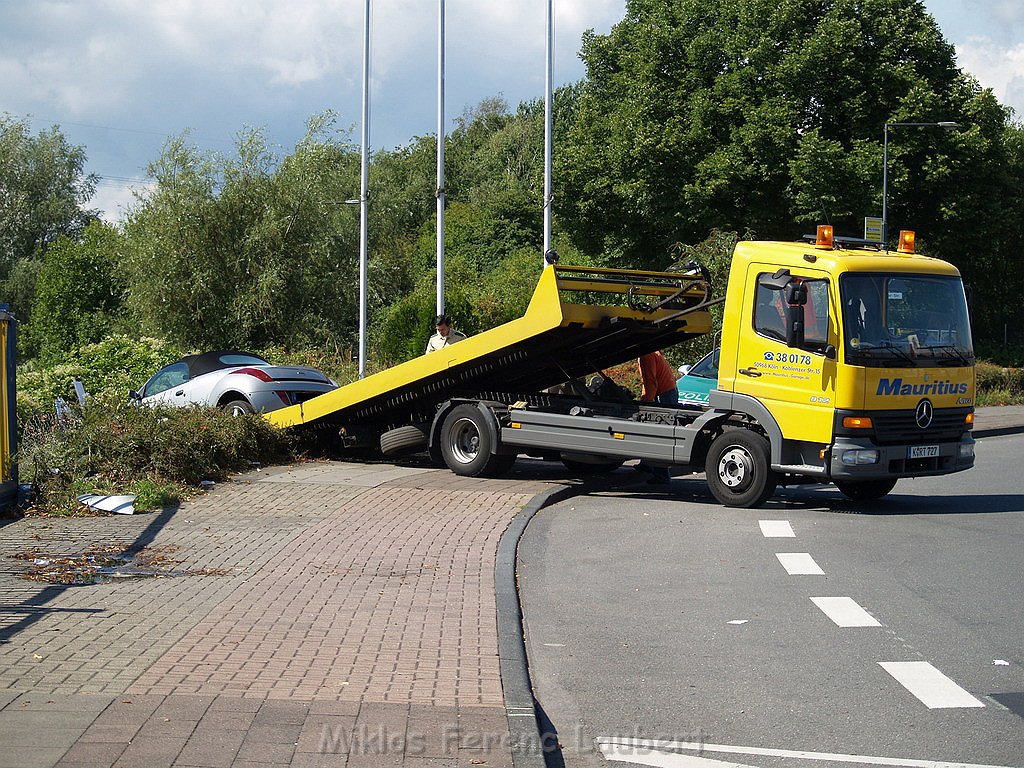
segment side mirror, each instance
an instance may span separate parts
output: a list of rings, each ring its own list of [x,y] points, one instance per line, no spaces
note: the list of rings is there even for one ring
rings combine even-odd
[[[143,396],[139,392],[134,390],[130,390],[128,394],[129,399],[137,402],[141,402]]]
[[[792,348],[803,348],[805,339],[804,308],[807,302],[807,288],[802,282],[792,281],[785,286],[786,309],[786,344]]]
[[[692,366],[688,364],[684,364],[678,368],[679,373],[683,376],[687,375],[692,368]]]
[[[803,348],[805,339],[804,310],[802,305],[786,305],[785,311],[786,317],[786,343],[789,348]]]
[[[807,302],[807,288],[804,283],[795,281],[787,284],[785,289],[786,297],[786,303],[792,306],[804,306]]]

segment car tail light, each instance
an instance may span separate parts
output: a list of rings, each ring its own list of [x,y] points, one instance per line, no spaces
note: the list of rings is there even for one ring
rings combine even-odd
[[[292,405],[289,393],[285,391],[276,390],[275,393],[286,407]]]
[[[240,368],[231,372],[233,374],[243,374],[252,376],[264,382],[271,382],[275,380],[272,377],[264,371],[258,368],[250,367],[246,367],[244,368]]]

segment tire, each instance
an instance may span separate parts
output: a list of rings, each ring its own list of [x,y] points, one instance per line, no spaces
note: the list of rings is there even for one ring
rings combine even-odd
[[[440,451],[445,463],[455,474],[474,477],[494,476],[508,469],[515,460],[515,455],[503,455],[494,453],[496,447],[487,420],[493,418],[473,405],[465,404],[455,407],[446,417],[441,429],[440,440]]]
[[[560,459],[564,466],[570,471],[577,475],[592,476],[602,476],[614,472],[624,463],[624,459],[612,459],[589,461],[584,461],[568,458],[564,454]]]
[[[247,415],[255,413],[254,409],[248,401],[243,399],[237,399],[226,403],[220,407],[222,411],[233,416]]]
[[[710,446],[705,465],[707,483],[712,494],[720,503],[732,507],[752,508],[759,506],[771,496],[778,484],[779,475],[770,469],[770,446],[766,437],[747,429],[728,430],[716,438]]]
[[[428,440],[425,428],[418,425],[405,425],[380,434],[380,446],[383,456],[399,456],[417,452],[426,448]]]
[[[866,501],[879,499],[887,495],[897,483],[897,479],[888,479],[856,480],[834,480],[835,484],[841,493],[853,501]]]

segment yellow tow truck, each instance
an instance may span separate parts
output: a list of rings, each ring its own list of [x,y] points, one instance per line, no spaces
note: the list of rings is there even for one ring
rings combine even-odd
[[[612,469],[629,458],[705,471],[711,492],[723,505],[760,506],[780,484],[833,483],[847,496],[860,501],[884,497],[902,477],[947,474],[973,467],[974,358],[965,294],[958,270],[947,262],[915,254],[913,233],[903,232],[895,253],[867,242],[837,238],[826,225],[806,242],[741,242],[735,248],[725,298],[715,299],[707,274],[696,265],[686,272],[656,272],[548,266],[543,273],[524,317],[295,406],[266,414],[282,427],[316,422],[337,430],[345,446],[378,446],[385,454],[424,449],[459,475],[496,475],[508,469],[518,454],[559,457],[572,469]],[[585,376],[711,331],[710,305],[724,301],[718,383],[705,407],[672,407],[634,401],[612,385],[598,390],[582,383]],[[569,381],[568,393],[549,391]]]

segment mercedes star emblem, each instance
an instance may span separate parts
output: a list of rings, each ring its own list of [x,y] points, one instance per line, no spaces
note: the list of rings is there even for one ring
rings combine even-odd
[[[922,399],[917,406],[915,417],[917,426],[922,429],[928,428],[932,423],[934,412],[934,407],[930,400],[926,399]]]

